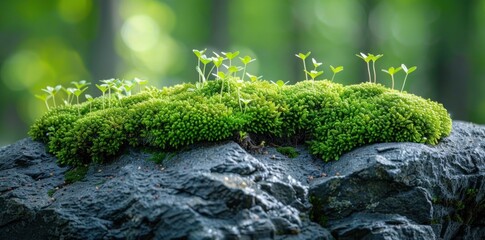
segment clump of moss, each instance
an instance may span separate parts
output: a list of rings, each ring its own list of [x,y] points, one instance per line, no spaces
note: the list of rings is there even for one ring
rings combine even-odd
[[[89,168],[87,165],[79,165],[70,170],[65,173],[65,182],[66,184],[70,184],[75,182],[83,180],[87,173]]]
[[[48,189],[47,195],[50,197],[52,197],[57,190],[58,189],[50,189],[49,191]]]
[[[311,152],[326,161],[338,159],[343,153],[362,145],[379,142],[413,142],[434,144],[451,132],[451,118],[441,104],[410,94],[386,88],[378,84],[368,83],[346,86],[328,81],[303,81],[293,85],[285,85],[281,86],[264,81],[241,82],[236,79],[207,81],[202,87],[189,83],[161,89],[150,88],[143,92],[122,98],[121,100],[97,98],[87,103],[59,107],[50,111],[34,123],[29,132],[33,139],[47,143],[49,151],[58,158],[60,163],[76,166],[80,166],[94,162],[104,162],[119,154],[128,146],[154,148],[163,151],[171,151],[199,142],[210,142],[231,139],[240,131],[265,137],[265,142],[303,141],[308,142]],[[109,100],[114,100],[109,103],[109,108],[102,107]],[[240,99],[248,102],[242,107]]]
[[[296,150],[295,148],[287,146],[288,147],[280,147],[276,148],[277,151],[282,154],[290,158],[294,158],[299,156],[299,154]]]

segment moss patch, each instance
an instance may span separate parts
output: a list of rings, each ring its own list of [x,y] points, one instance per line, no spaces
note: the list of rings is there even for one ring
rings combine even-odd
[[[279,147],[275,149],[280,153],[290,158],[294,158],[300,155],[298,153],[295,148],[291,147]]]
[[[70,184],[78,181],[83,180],[86,175],[88,171],[89,167],[85,165],[79,165],[70,170],[65,173],[65,182],[66,184]]]
[[[338,159],[342,154],[352,149],[366,144],[380,142],[412,142],[434,144],[451,132],[451,118],[441,104],[410,94],[392,90],[378,84],[367,83],[345,86],[328,81],[305,81],[292,85],[278,86],[265,81],[241,82],[231,79],[223,81],[218,80],[206,82],[204,86],[189,84],[183,84],[161,89],[151,88],[141,93],[119,99],[104,97],[99,97],[88,103],[56,108],[50,111],[34,123],[28,133],[34,139],[47,143],[49,151],[57,157],[60,163],[77,166],[94,162],[104,162],[121,153],[127,146],[152,148],[169,151],[200,142],[210,142],[231,139],[241,131],[267,138],[266,142],[289,140],[307,141],[312,153],[326,161]],[[247,104],[241,105],[240,99],[250,100]]]

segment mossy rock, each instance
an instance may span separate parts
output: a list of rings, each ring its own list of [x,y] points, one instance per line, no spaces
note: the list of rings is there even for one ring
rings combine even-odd
[[[311,152],[326,161],[338,159],[342,154],[352,149],[366,144],[382,142],[412,142],[434,144],[451,132],[451,118],[441,104],[411,94],[390,89],[378,84],[366,83],[346,86],[328,81],[305,81],[292,85],[278,86],[265,81],[243,82],[233,80],[217,81],[208,81],[202,88],[189,83],[161,89],[150,88],[143,92],[120,99],[101,97],[79,105],[65,106],[51,110],[33,124],[29,132],[32,138],[46,143],[50,152],[56,156],[61,164],[76,165],[88,164],[92,162],[104,162],[119,154],[128,146],[157,148],[161,150],[174,150],[199,142],[211,142],[232,139],[239,131],[264,137],[267,143],[273,141],[288,142],[303,141],[308,142]],[[239,99],[250,100],[247,104],[242,103]]]

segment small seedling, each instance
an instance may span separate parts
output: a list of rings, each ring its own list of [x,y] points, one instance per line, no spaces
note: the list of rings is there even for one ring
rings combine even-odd
[[[208,49],[200,50],[193,49],[193,51],[196,56],[198,60],[198,64],[197,66],[200,70],[200,65],[201,57],[206,51]],[[199,81],[201,81],[201,77],[199,74]]]
[[[108,103],[108,107],[112,107],[109,105],[111,105],[111,101],[109,101],[110,98],[111,100],[111,90],[112,88],[115,84],[115,79],[111,78],[113,79],[101,80],[99,80],[105,84],[108,90]]]
[[[103,100],[102,103],[102,107],[104,110],[105,106],[105,93],[108,89],[108,85],[106,84],[102,84],[100,85],[96,84],[96,86],[102,93]]]
[[[333,67],[331,64],[330,67],[333,73],[332,79],[330,80],[334,81],[334,78],[336,74],[344,70],[343,66]]]
[[[284,86],[289,83],[289,81],[285,82],[282,80],[277,80],[276,82],[272,81],[270,82],[274,84],[278,87],[279,92],[281,92],[281,90],[283,87]]]
[[[76,88],[62,88],[65,93],[66,93],[67,97],[67,98],[68,99],[64,100],[64,104],[66,105],[70,105],[72,103],[72,99],[75,97],[73,97],[75,90],[76,92]]]
[[[215,57],[212,57],[212,59],[213,63],[216,68],[216,75],[218,74],[219,70],[219,68],[222,64],[225,59],[224,57],[220,56],[216,53],[214,51]]]
[[[373,64],[374,81],[375,84],[376,82],[376,76],[375,63],[379,58],[383,57],[383,54],[373,55],[374,54],[369,54],[369,57],[371,57],[371,60]]]
[[[314,70],[317,70],[317,67],[321,66],[323,64],[321,62],[317,62],[314,58],[312,58],[312,62],[314,66]]]
[[[408,75],[409,74],[415,71],[418,68],[415,66],[409,68],[409,69],[403,64],[401,64],[401,67],[406,74],[401,90],[401,92],[403,91]]]
[[[370,82],[371,82],[371,78],[370,67],[369,62],[372,60],[372,56],[368,56],[361,52],[360,55],[358,54],[355,55],[360,58],[366,62],[367,66],[369,81]]]
[[[70,82],[75,85],[76,88],[73,93],[76,96],[77,100],[77,104],[79,104],[79,97],[82,93],[88,89],[87,85],[90,85],[90,83],[88,83],[84,80],[77,82],[76,81]]]
[[[251,82],[255,82],[262,79],[263,76],[258,76],[252,75],[248,73],[245,74],[250,78]]]
[[[148,82],[148,80],[143,80],[138,78],[134,78],[134,82],[138,85],[138,92],[141,92],[142,91],[141,87],[142,85],[146,85]],[[103,95],[104,97],[104,92]]]
[[[90,113],[92,110],[92,102],[94,99],[91,95],[87,94],[85,94],[85,98],[88,100],[90,107]]]
[[[217,72],[217,74],[213,74],[216,78],[221,80],[221,88],[220,97],[220,101],[222,101],[223,92],[225,79],[227,78],[226,74],[225,73],[221,71],[222,72]]]
[[[302,59],[303,63],[305,76],[305,80],[308,80],[308,78],[306,64],[305,59],[311,54],[310,50],[309,52],[306,53],[308,54],[299,53],[294,55],[297,57],[301,59]]]
[[[208,64],[213,61],[212,60],[212,59],[207,57],[206,55],[202,55],[200,58],[200,63],[201,61],[203,65],[203,69],[201,72],[200,67],[197,67],[197,72],[200,74],[198,75],[203,74],[200,77],[201,80],[202,78],[202,82],[206,82],[206,78],[205,75],[207,64]]]
[[[401,69],[401,67],[396,68],[392,67],[391,66],[388,70],[382,69],[382,71],[387,73],[391,76],[392,84],[392,89],[394,89],[394,74],[400,71]]]
[[[252,62],[256,60],[257,59],[253,59],[249,56],[245,56],[244,58],[240,58],[240,59],[244,65],[243,73],[242,75],[242,79],[243,81],[246,73],[247,65]]]
[[[222,54],[226,56],[226,57],[229,61],[229,67],[233,66],[232,65],[232,59],[238,56],[239,55],[239,51],[235,51],[237,52],[222,52]]]
[[[306,71],[307,74],[311,77],[313,81],[319,76],[323,74],[323,71],[321,71],[311,70],[310,72]]]
[[[47,94],[44,94],[40,95],[35,95],[35,97],[43,101],[44,101],[44,102],[46,106],[48,111],[50,110],[50,108],[48,104],[48,100],[51,96]]]
[[[44,89],[41,90],[45,92],[50,96],[48,97],[53,99],[53,103],[54,107],[57,107],[55,99],[55,95],[60,91],[58,90],[62,89],[62,87],[61,85],[58,85],[54,87],[48,86]]]
[[[247,99],[239,98],[240,101],[243,102],[245,107],[244,108],[243,114],[244,112],[245,114],[247,107],[247,105],[252,101],[251,99]]]
[[[236,73],[242,70],[243,70],[243,68],[238,66],[228,66],[224,64],[223,63],[224,67],[226,67],[228,71],[228,76],[231,77],[235,76]]]
[[[125,93],[126,96],[131,96],[132,92],[132,90],[134,87],[135,86],[133,82],[129,80],[124,80],[123,83],[123,89]]]
[[[242,99],[240,95],[240,90],[244,82],[242,79],[238,79],[236,82],[237,92],[238,98],[238,102],[240,109],[241,112],[243,112],[243,110],[241,102],[242,102],[241,99]]]

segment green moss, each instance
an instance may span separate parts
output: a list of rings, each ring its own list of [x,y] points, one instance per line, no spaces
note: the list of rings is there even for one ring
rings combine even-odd
[[[85,165],[82,165],[75,167],[65,173],[65,183],[68,184],[73,183],[78,181],[83,180],[86,175],[89,168],[89,167]]]
[[[279,147],[275,149],[280,153],[290,158],[294,158],[298,156],[299,154],[296,150],[295,148],[291,147]]]
[[[120,99],[109,99],[109,109],[106,99],[102,97],[94,99],[91,104],[85,103],[78,105],[60,107],[50,111],[34,123],[29,132],[32,138],[46,143],[50,152],[54,154],[62,164],[78,166],[95,162],[104,162],[119,154],[128,146],[153,148],[163,151],[176,150],[198,142],[211,142],[231,139],[241,131],[263,137],[266,142],[307,142],[312,153],[326,161],[338,159],[342,154],[352,149],[366,144],[380,142],[413,142],[434,144],[451,132],[451,118],[441,104],[409,94],[386,88],[382,85],[368,83],[346,86],[328,81],[306,81],[280,87],[265,81],[237,83],[231,79],[224,82],[224,92],[220,93],[222,81],[210,81],[202,88],[197,89],[194,84],[183,84],[161,89],[149,88],[144,92]],[[240,108],[239,97],[250,101],[246,106]]]
[[[481,218],[485,213],[485,200],[481,199],[482,200],[477,199],[478,189],[474,188],[469,188],[461,195],[457,198],[453,199],[449,199],[436,197],[433,198],[432,201],[434,205],[441,205],[445,207],[454,209],[448,215],[442,216],[441,220],[449,222],[453,221],[465,224],[467,225],[474,224],[481,219]]]
[[[49,191],[48,189],[47,195],[50,197],[52,197],[57,190],[55,189],[50,189]]]

